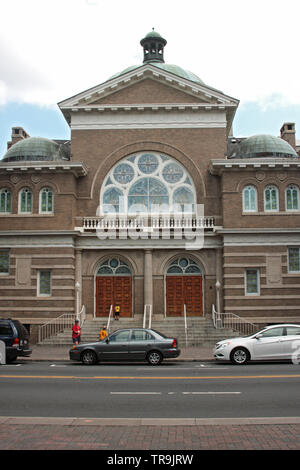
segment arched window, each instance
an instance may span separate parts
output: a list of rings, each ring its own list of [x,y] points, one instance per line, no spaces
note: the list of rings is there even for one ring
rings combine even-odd
[[[178,213],[184,210],[187,212],[194,212],[196,201],[196,192],[192,179],[184,167],[174,159],[156,152],[139,152],[139,153],[128,156],[114,166],[105,178],[101,191],[100,202],[100,213],[104,214],[113,213],[129,213],[131,214],[143,212],[162,213]]]
[[[196,275],[202,274],[202,270],[200,266],[193,259],[186,257],[180,257],[182,258],[175,259],[170,265],[167,270],[167,274],[170,275],[180,275],[187,274],[185,275],[198,274]]]
[[[257,210],[257,191],[255,187],[256,186],[249,185],[243,188],[243,212],[256,212]]]
[[[0,190],[0,213],[11,213],[11,192],[6,188]]]
[[[97,272],[97,276],[113,276],[111,275],[126,276],[131,275],[131,271],[128,265],[123,261],[118,258],[108,258],[101,264]]]
[[[270,185],[265,188],[264,195],[264,207],[265,211],[278,211],[279,207],[278,196],[278,191],[277,187],[273,185]]]
[[[289,185],[286,189],[286,193],[285,191],[286,197],[286,210],[299,210],[299,188],[295,185]]]
[[[169,198],[168,191],[165,185],[160,180],[153,178],[150,177],[146,178],[142,178],[132,185],[129,191],[128,200],[128,213],[145,212],[150,212],[154,210],[155,212],[159,212],[159,208],[156,206],[160,206],[160,210],[164,212],[168,208],[169,204]]]
[[[53,213],[53,209],[54,197],[52,189],[48,188],[43,188],[40,193],[40,213]]]
[[[24,188],[20,191],[19,196],[19,213],[32,213],[33,196],[32,191],[28,188]]]

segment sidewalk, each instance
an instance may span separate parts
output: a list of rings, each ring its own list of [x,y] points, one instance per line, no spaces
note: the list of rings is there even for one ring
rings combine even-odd
[[[42,345],[31,345],[32,353],[30,357],[19,358],[19,359],[31,361],[69,361],[69,351],[73,345],[62,345],[50,346]],[[179,357],[175,359],[168,359],[168,361],[180,361],[178,362],[187,361],[209,361],[213,360],[213,345],[209,346],[205,346],[181,348],[181,353]]]

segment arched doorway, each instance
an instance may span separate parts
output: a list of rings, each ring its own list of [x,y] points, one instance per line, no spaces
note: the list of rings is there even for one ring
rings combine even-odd
[[[186,310],[187,316],[203,316],[203,296],[202,287],[203,275],[202,270],[198,263],[189,257],[180,257],[172,261],[167,270],[166,277],[166,316],[182,316],[184,313],[184,305],[186,305]]]
[[[113,305],[113,309],[117,303],[120,307],[120,317],[132,317],[132,276],[131,271],[127,263],[116,257],[111,257],[102,262],[96,274],[96,286],[95,290],[96,294],[96,317],[107,317],[109,314],[111,305]]]

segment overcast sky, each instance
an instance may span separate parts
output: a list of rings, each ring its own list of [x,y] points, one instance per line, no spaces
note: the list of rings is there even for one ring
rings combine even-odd
[[[0,0],[0,156],[4,153],[13,125],[23,125],[30,134],[56,138],[69,138],[68,128],[58,110],[56,103],[73,95],[105,81],[112,75],[131,65],[142,64],[142,49],[139,42],[153,27],[168,41],[165,51],[165,62],[179,65],[195,73],[208,85],[240,100],[240,106],[234,126],[237,134],[271,133],[278,135],[281,124],[285,121],[296,122],[296,130],[300,123],[299,39],[300,0],[262,0],[150,0]]]

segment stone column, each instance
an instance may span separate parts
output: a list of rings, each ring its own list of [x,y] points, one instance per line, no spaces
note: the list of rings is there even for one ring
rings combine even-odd
[[[153,288],[152,267],[152,250],[147,248],[144,252],[144,305],[147,304],[151,304],[153,309]]]

